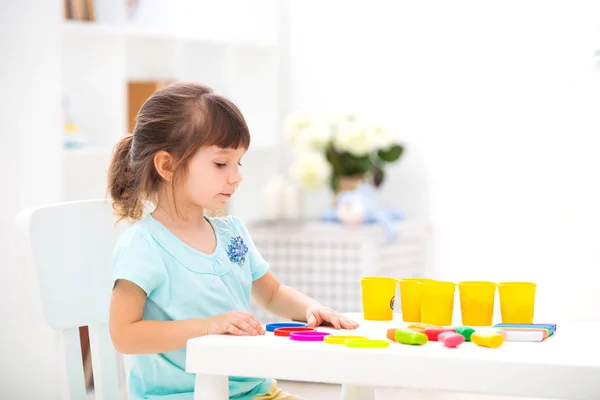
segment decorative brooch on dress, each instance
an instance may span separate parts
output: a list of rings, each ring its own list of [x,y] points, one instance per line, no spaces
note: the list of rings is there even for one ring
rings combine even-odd
[[[241,266],[244,264],[247,252],[248,252],[248,248],[245,244],[243,240],[240,236],[235,236],[237,237],[232,237],[230,242],[227,248],[227,253],[231,262],[235,263]]]

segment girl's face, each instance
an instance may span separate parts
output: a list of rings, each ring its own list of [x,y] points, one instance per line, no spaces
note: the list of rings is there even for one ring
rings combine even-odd
[[[207,209],[222,209],[234,193],[242,179],[240,171],[241,164],[241,159],[247,150],[243,148],[235,149],[225,149],[214,146],[201,148],[191,159],[188,165],[188,174],[183,187],[183,194],[189,202],[195,206]]]

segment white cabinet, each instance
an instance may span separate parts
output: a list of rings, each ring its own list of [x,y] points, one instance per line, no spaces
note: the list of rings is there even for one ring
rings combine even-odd
[[[362,276],[389,276],[397,278],[426,276],[429,270],[428,266],[432,243],[431,226],[426,222],[408,220],[397,223],[398,239],[392,242],[388,241],[379,225],[366,225],[350,227],[339,224],[310,222],[304,223],[252,223],[248,228],[255,244],[262,256],[270,265],[271,271],[282,283],[292,287],[324,304],[341,312],[362,312],[362,302],[360,280]],[[263,323],[273,322],[281,319],[268,314],[253,302],[251,311]]]

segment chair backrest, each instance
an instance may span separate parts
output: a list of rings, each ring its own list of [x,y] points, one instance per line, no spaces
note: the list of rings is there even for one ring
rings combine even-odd
[[[19,213],[16,221],[20,246],[26,253],[24,258],[33,264],[42,303],[44,317],[49,326],[63,333],[70,399],[85,399],[86,395],[79,332],[79,327],[88,325],[94,375],[94,387],[96,399],[120,399],[117,366],[117,354],[112,344],[108,328],[109,306],[112,286],[111,273],[111,260],[114,247],[120,235],[127,226],[125,222],[115,226],[116,219],[112,214],[111,202],[102,200],[91,200],[58,204],[27,209]]]

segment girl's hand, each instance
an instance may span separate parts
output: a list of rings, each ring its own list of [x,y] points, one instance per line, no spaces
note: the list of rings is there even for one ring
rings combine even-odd
[[[237,311],[232,311],[212,317],[211,316],[207,330],[207,334],[232,334],[237,336],[241,336],[247,334],[253,336],[265,334],[265,331],[261,325],[254,316],[248,313]]]
[[[313,328],[324,323],[329,323],[336,329],[354,329],[358,328],[359,324],[347,318],[336,311],[322,306],[313,306],[308,308],[306,315],[308,326]]]

